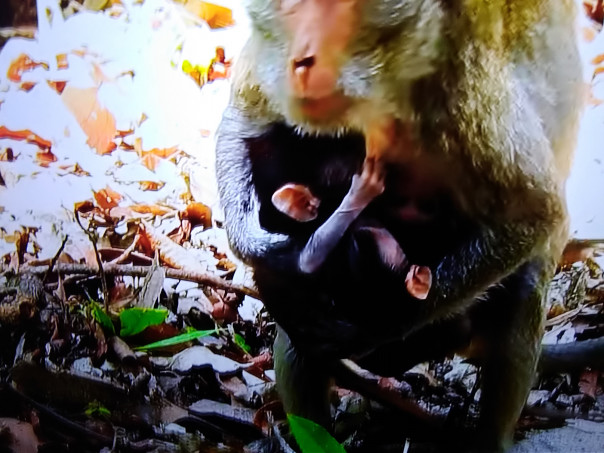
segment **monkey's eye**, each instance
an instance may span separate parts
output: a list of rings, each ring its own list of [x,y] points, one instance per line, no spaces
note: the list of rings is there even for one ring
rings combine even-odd
[[[363,6],[362,24],[373,27],[388,28],[395,27],[412,18],[416,17],[419,7],[418,2],[395,0],[375,0],[364,2]]]

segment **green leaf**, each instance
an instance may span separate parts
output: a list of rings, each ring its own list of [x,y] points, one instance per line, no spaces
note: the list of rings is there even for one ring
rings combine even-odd
[[[105,407],[98,401],[94,401],[89,403],[85,411],[85,414],[90,417],[104,417],[106,418],[111,416],[111,411]]]
[[[288,419],[291,431],[295,438],[303,453],[346,453],[344,447],[340,444],[321,426],[307,419],[291,414],[287,414]]]
[[[163,340],[155,342],[145,345],[134,348],[136,350],[146,350],[170,346],[194,340],[202,337],[211,335],[217,331],[213,329],[214,330],[202,330],[204,331],[195,330],[179,335]]]
[[[247,353],[251,352],[251,348],[250,346],[246,344],[245,339],[240,334],[236,333],[234,333],[233,338],[234,343]]]
[[[150,326],[158,325],[164,322],[168,314],[168,311],[164,309],[152,309],[136,307],[124,310],[120,314],[120,319],[121,325],[120,336],[131,336],[141,332]]]
[[[99,304],[93,301],[91,304],[91,312],[93,317],[101,326],[104,330],[112,335],[115,335],[115,329],[113,324],[110,318],[104,311]]]

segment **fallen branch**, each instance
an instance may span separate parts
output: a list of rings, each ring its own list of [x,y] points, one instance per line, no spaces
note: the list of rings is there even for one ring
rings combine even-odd
[[[214,275],[188,271],[179,269],[165,268],[166,272],[166,277],[175,279],[187,281],[215,287],[236,293],[249,296],[260,299],[258,292],[254,289],[241,285],[233,284]],[[113,264],[104,264],[103,268],[105,275],[122,275],[136,277],[145,277],[149,270],[149,266],[137,266]],[[76,274],[85,275],[94,275],[100,273],[97,267],[84,264],[67,264],[59,263],[54,266],[53,274],[60,273],[64,275]],[[37,266],[33,267],[23,266],[18,271],[19,275],[31,274],[38,275],[42,275],[48,270],[48,266]],[[9,271],[8,266],[2,265],[0,268],[0,272]]]

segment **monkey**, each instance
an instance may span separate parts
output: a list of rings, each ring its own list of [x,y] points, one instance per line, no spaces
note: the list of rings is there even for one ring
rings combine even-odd
[[[479,426],[481,449],[502,452],[511,445],[513,430],[533,380],[543,331],[543,295],[567,236],[567,212],[563,186],[569,174],[581,105],[581,67],[574,35],[574,2],[570,0],[512,1],[441,0],[249,0],[247,6],[253,29],[234,71],[232,96],[217,133],[216,169],[227,234],[233,251],[254,269],[255,281],[266,305],[280,327],[274,349],[277,383],[286,410],[328,425],[329,363],[344,356],[384,365],[374,352],[393,344],[410,345],[428,333],[446,331],[447,323],[469,321],[468,341],[481,336],[481,406]],[[299,232],[304,226],[286,226],[265,213],[271,197],[263,185],[261,164],[275,148],[306,150],[305,169],[321,169],[315,180],[321,180],[326,196],[343,196],[350,182],[351,161],[376,156],[386,168],[385,192],[367,208],[367,215],[380,221],[413,262],[430,267],[433,279],[426,299],[419,301],[396,292],[404,304],[392,302],[385,294],[372,294],[370,280],[347,285],[340,280],[311,279],[295,273],[301,246]],[[407,204],[436,206],[437,216],[422,227],[398,214]],[[389,319],[375,318],[366,308],[366,298],[386,299]],[[324,274],[338,273],[335,262],[343,257],[337,247],[323,267]],[[371,256],[371,247],[364,247],[358,256]],[[338,163],[326,169],[324,159],[333,159]],[[385,277],[368,273],[378,281]]]
[[[353,175],[350,189],[339,206],[330,216],[312,235],[301,253],[299,263],[300,271],[308,273],[317,272],[329,254],[351,225],[365,229],[373,236],[379,254],[383,262],[393,269],[401,268],[406,260],[404,253],[390,233],[385,229],[375,225],[354,225],[355,220],[371,200],[383,192],[383,180],[374,157],[365,161],[361,175]],[[275,191],[271,198],[272,203],[279,211],[300,222],[308,222],[317,218],[320,201],[306,185],[293,183],[287,183]],[[416,299],[426,299],[431,282],[431,272],[428,266],[411,265],[405,277],[406,290]],[[355,254],[356,248],[354,242],[351,246],[351,253]],[[351,273],[351,278],[362,276]],[[355,257],[351,260],[356,261],[363,258]]]

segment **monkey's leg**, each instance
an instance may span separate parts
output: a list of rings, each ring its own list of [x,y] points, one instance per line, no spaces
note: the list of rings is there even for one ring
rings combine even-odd
[[[274,357],[277,387],[286,413],[294,414],[311,420],[329,429],[330,418],[329,395],[330,377],[328,373],[329,368],[320,359],[304,354],[295,347],[288,336],[282,328],[278,327],[277,334],[274,345]]]
[[[516,272],[505,279],[500,286],[489,293],[489,299],[478,313],[479,317],[476,322],[484,322],[482,332],[486,342],[483,359],[479,435],[483,442],[481,446],[491,451],[503,451],[512,444],[514,428],[523,408],[534,378],[543,331],[543,320],[542,301],[549,275],[543,262],[530,262],[520,267]]]

